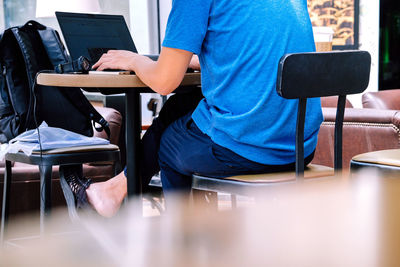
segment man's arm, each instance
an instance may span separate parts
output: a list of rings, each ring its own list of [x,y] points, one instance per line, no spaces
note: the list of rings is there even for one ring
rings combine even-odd
[[[106,69],[121,69],[134,71],[139,78],[154,91],[162,95],[166,95],[174,91],[181,83],[191,60],[193,53],[188,51],[178,49],[163,47],[159,57],[158,61],[154,61],[147,57],[129,51],[119,50],[111,50],[102,56],[98,62],[93,65],[93,68],[100,71]]]

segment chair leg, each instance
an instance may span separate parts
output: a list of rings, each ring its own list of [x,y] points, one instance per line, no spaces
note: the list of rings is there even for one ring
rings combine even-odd
[[[51,178],[52,174],[52,166],[50,165],[41,165],[39,166],[40,174],[40,228],[40,233],[43,234],[44,232],[45,221],[49,218],[51,211],[51,190],[52,182]]]
[[[4,178],[3,193],[2,211],[0,240],[1,244],[4,242],[5,234],[7,228],[9,213],[10,192],[12,177],[12,173],[11,162],[6,160],[6,165]]]

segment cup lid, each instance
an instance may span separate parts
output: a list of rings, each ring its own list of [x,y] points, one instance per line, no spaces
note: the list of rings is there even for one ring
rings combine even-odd
[[[334,34],[334,30],[330,27],[326,26],[315,26],[317,27],[312,27],[314,33],[327,34]]]
[[[332,42],[334,32],[332,28],[328,27],[313,27],[313,31],[314,39],[315,42]]]

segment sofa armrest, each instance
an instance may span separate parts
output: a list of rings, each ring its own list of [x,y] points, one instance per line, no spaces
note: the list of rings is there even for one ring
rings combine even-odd
[[[396,110],[387,110],[365,109],[347,108],[345,112],[343,130],[343,168],[348,170],[351,158],[356,155],[367,152],[387,149],[400,148],[399,139],[400,141],[400,111]],[[336,113],[336,108],[323,108],[324,121],[322,123],[318,137],[318,142],[314,158],[312,163],[329,166],[333,166],[334,156],[334,128]]]
[[[399,110],[400,108],[400,89],[395,89],[391,90],[386,90],[375,92],[367,92],[362,95],[362,104],[364,108],[382,109],[386,109]]]
[[[110,143],[112,144],[119,145],[120,134],[122,125],[122,117],[120,113],[116,110],[112,108],[104,107],[95,107],[98,112],[104,117],[104,119],[108,121],[110,129],[111,134],[110,135]],[[99,137],[106,139],[108,139],[106,134],[105,131],[99,132],[94,129],[94,136]]]

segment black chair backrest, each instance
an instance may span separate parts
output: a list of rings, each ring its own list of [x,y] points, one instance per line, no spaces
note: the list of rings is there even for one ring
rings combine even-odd
[[[301,177],[304,173],[304,128],[307,98],[330,96],[339,96],[338,101],[335,128],[335,154],[334,165],[336,172],[342,168],[342,134],[346,95],[361,93],[366,89],[369,83],[371,60],[370,54],[365,51],[353,50],[355,51],[341,51],[287,54],[283,56],[280,60],[278,68],[277,85],[277,91],[280,96],[289,99],[299,99],[296,134],[296,175]]]

